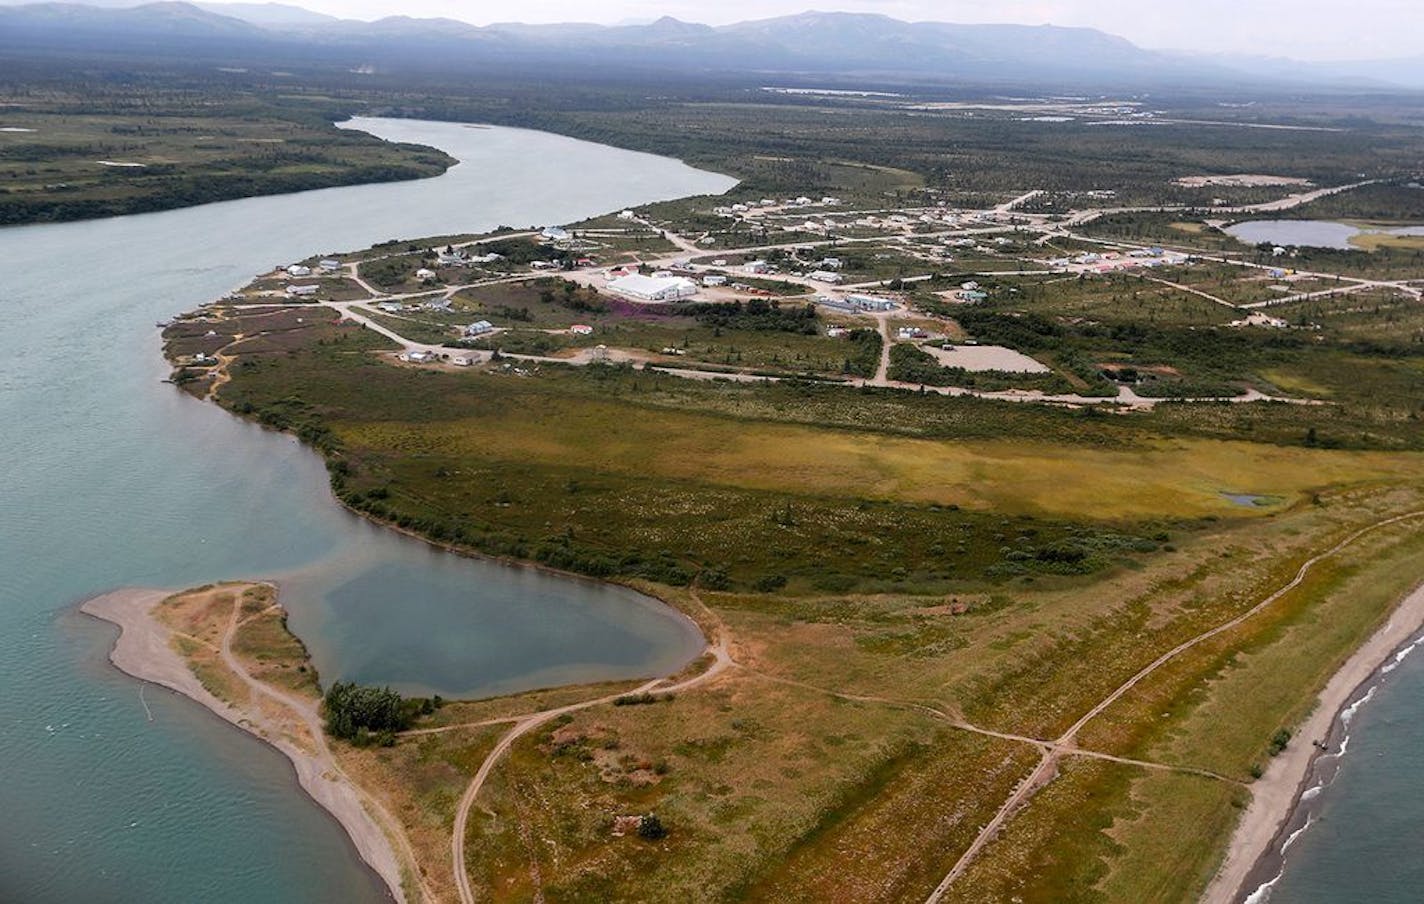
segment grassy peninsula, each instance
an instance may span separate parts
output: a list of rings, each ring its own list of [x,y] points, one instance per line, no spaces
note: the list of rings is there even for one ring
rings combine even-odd
[[[1258,781],[1283,782],[1279,756],[1313,740],[1297,735],[1327,682],[1424,575],[1424,465],[1415,404],[1399,394],[1421,379],[1417,353],[1383,326],[1407,308],[1407,282],[1339,274],[1304,325],[1244,323],[1261,279],[1256,249],[1205,244],[1143,270],[1119,243],[1111,273],[1060,260],[1056,276],[993,275],[1041,268],[1054,250],[1024,239],[1036,229],[1056,246],[1091,247],[1095,237],[1044,213],[992,228],[973,272],[929,259],[920,234],[893,220],[852,239],[757,240],[731,229],[692,249],[693,224],[731,199],[703,199],[573,224],[563,233],[441,236],[306,262],[310,277],[276,271],[165,330],[180,387],[307,442],[326,458],[335,495],[352,509],[460,552],[498,556],[625,583],[675,605],[703,626],[709,653],[683,676],[643,683],[446,703],[371,746],[332,742],[345,770],[398,820],[411,852],[405,890],[431,900],[582,900],[1191,901],[1206,889]],[[624,267],[729,276],[701,287],[701,301],[631,301],[614,283]],[[834,254],[853,288],[814,288],[804,272]],[[850,309],[836,300],[858,290],[891,300],[889,310]],[[897,376],[896,361],[913,360],[920,373],[948,355],[935,379]],[[930,279],[872,272],[892,254]],[[1388,265],[1385,248],[1353,267]],[[1364,309],[1356,293],[1388,300]]]

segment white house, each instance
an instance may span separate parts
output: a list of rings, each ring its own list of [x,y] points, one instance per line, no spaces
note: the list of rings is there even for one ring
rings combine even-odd
[[[334,272],[342,269],[342,264],[340,260],[327,258],[329,259],[322,259],[319,263],[320,268],[324,271],[329,272]]]
[[[722,275],[705,275],[702,280],[703,287],[716,287],[725,286],[728,281],[727,277]]]
[[[863,310],[884,312],[896,309],[897,305],[893,300],[881,297],[858,294],[847,296],[846,301]]]
[[[838,284],[843,281],[843,277],[838,273],[822,270],[807,273],[808,278],[812,280],[829,284]]]
[[[310,285],[288,285],[285,290],[289,295],[296,296],[311,296],[317,294],[321,288],[317,285],[312,284]]]
[[[415,276],[418,280],[428,280],[435,279],[437,275],[436,272],[427,268],[421,268],[416,271]]]
[[[382,302],[377,305],[378,308],[388,313],[400,313],[403,309],[403,305],[398,302]]]
[[[541,232],[541,237],[548,240],[555,241],[563,241],[570,238],[570,233],[562,227],[554,226],[547,226]]]
[[[1245,319],[1232,321],[1230,325],[1234,327],[1244,327],[1248,326],[1281,329],[1289,328],[1289,324],[1286,320],[1271,316],[1257,310],[1248,315]]]
[[[287,273],[291,276],[298,277],[305,277],[311,275],[311,269],[306,266],[298,264],[294,264],[285,268]]]
[[[635,213],[631,210],[623,210],[617,215],[619,220],[631,220],[635,219]]]
[[[626,297],[641,301],[673,301],[694,296],[698,290],[697,285],[690,280],[683,277],[651,277],[633,274],[615,279],[608,284],[608,288]]]
[[[744,268],[748,273],[757,274],[764,274],[773,272],[776,268],[766,261],[758,259],[747,263]]]
[[[574,324],[569,327],[569,334],[583,336],[592,335],[594,332],[594,327],[584,324]]]
[[[494,330],[493,324],[486,320],[480,320],[465,327],[462,334],[467,338],[471,338],[484,335]]]

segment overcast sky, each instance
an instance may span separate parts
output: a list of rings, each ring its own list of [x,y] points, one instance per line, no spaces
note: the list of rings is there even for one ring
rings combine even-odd
[[[388,15],[445,16],[480,24],[501,21],[543,22],[648,20],[663,15],[712,24],[796,13],[808,8],[877,12],[903,19],[957,22],[1004,22],[1088,26],[1118,34],[1149,48],[1231,52],[1305,59],[1360,59],[1418,55],[1424,48],[1424,0],[1108,0],[703,0],[524,0],[515,4],[504,0],[288,0],[296,5],[335,15],[368,20]]]

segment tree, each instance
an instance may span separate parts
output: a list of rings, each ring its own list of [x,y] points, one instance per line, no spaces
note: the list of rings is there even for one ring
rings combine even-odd
[[[387,687],[381,688],[359,685],[353,682],[337,682],[327,692],[324,699],[327,732],[337,738],[352,740],[372,736],[389,736],[408,727],[412,719],[412,710],[419,707],[419,702],[410,707],[401,695]]]

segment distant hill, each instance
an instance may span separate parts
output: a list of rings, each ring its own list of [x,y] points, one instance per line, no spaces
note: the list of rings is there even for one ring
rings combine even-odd
[[[259,3],[237,2],[201,2],[194,5],[209,12],[237,19],[266,28],[316,28],[327,27],[341,21],[335,17],[311,11],[298,6],[273,2]]]
[[[176,2],[158,2],[130,8],[113,8],[63,3],[50,3],[8,7],[0,7],[0,40],[7,44],[16,43],[35,45],[102,42],[106,37],[152,41],[180,38],[223,39],[259,39],[265,34],[257,25],[207,11],[188,3]]]
[[[606,26],[588,24],[528,25],[509,23],[481,27],[451,19],[386,18],[373,22],[339,19],[281,3],[164,2],[116,9],[123,0],[96,0],[104,6],[52,3],[0,6],[0,48],[110,52],[138,46],[149,52],[181,57],[200,44],[205,52],[273,60],[300,57],[399,70],[404,68],[488,70],[511,65],[616,73],[625,71],[678,73],[683,76],[726,74],[811,78],[841,77],[1075,85],[1090,83],[1118,88],[1160,85],[1236,85],[1245,72],[1269,81],[1374,78],[1382,71],[1424,73],[1424,61],[1349,68],[1313,68],[1147,51],[1122,38],[1092,29],[1012,25],[961,25],[933,22],[905,22],[884,15],[812,12],[714,27],[665,17],[646,24]]]

